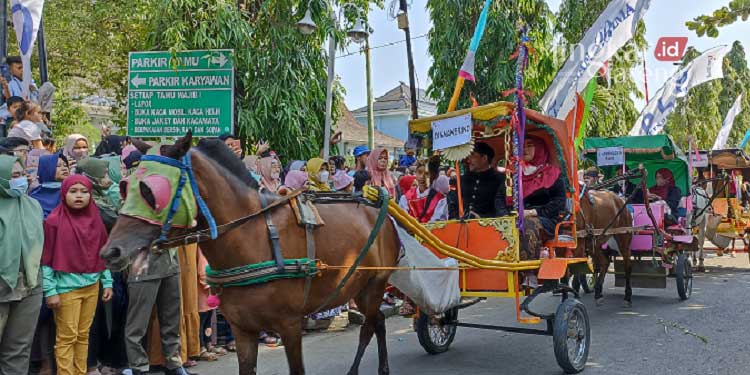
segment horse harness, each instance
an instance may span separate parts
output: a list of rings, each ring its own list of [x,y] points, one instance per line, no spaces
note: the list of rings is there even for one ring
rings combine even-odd
[[[272,260],[264,262],[220,270],[206,269],[207,283],[212,287],[218,288],[263,284],[278,279],[305,278],[304,297],[306,305],[311,286],[312,278],[320,273],[320,263],[316,258],[314,229],[324,224],[317,211],[314,204],[331,204],[352,203],[378,208],[379,212],[373,229],[355,261],[335,290],[318,309],[319,310],[336,298],[345,284],[354,273],[374,242],[385,220],[389,198],[387,190],[380,188],[379,200],[374,202],[359,195],[344,193],[313,192],[298,190],[271,202],[267,193],[259,192],[261,209],[250,214],[220,225],[216,224],[215,220],[200,194],[193,172],[189,150],[181,161],[159,155],[145,155],[142,160],[155,162],[181,169],[176,192],[169,205],[169,211],[166,219],[162,226],[160,236],[148,246],[151,251],[158,252],[168,248],[214,240],[263,214],[272,250]],[[285,259],[282,253],[279,232],[272,219],[272,211],[289,204],[297,217],[298,224],[304,226],[306,235],[306,258],[296,259]],[[173,219],[178,209],[183,190],[189,181],[199,210],[208,224],[208,229],[192,230],[185,234],[169,238]]]

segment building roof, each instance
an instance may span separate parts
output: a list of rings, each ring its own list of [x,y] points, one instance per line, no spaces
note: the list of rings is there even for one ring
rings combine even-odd
[[[367,144],[368,140],[368,131],[367,127],[358,122],[342,101],[339,108],[340,116],[336,124],[337,129],[342,131],[342,142],[353,144]],[[375,130],[374,139],[376,146],[380,146],[388,148],[401,148],[405,145],[402,140],[389,136],[379,131]]]
[[[373,107],[375,112],[382,111],[393,111],[402,110],[411,111],[410,87],[401,81],[400,84],[374,100]],[[419,112],[433,115],[437,113],[437,103],[426,95],[426,91],[422,89],[417,90]],[[351,111],[356,115],[367,113],[367,106]]]

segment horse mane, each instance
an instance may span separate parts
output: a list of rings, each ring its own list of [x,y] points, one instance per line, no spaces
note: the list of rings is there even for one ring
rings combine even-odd
[[[196,148],[210,158],[217,164],[225,169],[249,187],[256,190],[259,190],[259,185],[255,179],[251,177],[244,164],[225,144],[224,142],[218,139],[205,138],[200,140]]]

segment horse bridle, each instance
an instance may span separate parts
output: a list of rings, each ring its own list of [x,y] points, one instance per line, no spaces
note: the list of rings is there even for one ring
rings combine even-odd
[[[268,215],[270,211],[287,203],[302,193],[301,189],[269,204],[260,191],[262,208],[250,214],[220,225],[217,225],[215,220],[199,191],[192,168],[191,151],[188,151],[180,160],[158,155],[144,155],[141,160],[155,162],[180,169],[180,176],[176,192],[169,205],[169,209],[166,219],[162,225],[159,237],[149,244],[148,249],[155,252],[176,246],[182,246],[216,239],[222,235],[261,215]],[[171,230],[173,218],[177,212],[184,189],[189,181],[199,210],[210,226],[206,229],[193,229],[182,235],[170,238],[167,236]]]

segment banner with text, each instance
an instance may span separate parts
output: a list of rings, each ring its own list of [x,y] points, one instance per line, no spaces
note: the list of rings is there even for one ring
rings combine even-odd
[[[723,78],[723,59],[730,50],[729,46],[723,45],[708,50],[696,58],[670,78],[645,107],[630,132],[630,136],[647,135],[655,135],[660,133],[666,124],[668,116],[674,111],[677,99],[686,96],[689,89],[711,80]]]
[[[440,150],[469,143],[471,141],[472,127],[472,118],[470,113],[465,115],[449,118],[432,122],[433,150]]]
[[[215,137],[227,133],[232,133],[234,122],[234,69],[231,50],[195,50],[180,52],[174,56],[169,52],[131,52],[129,57],[127,135],[137,137],[183,136],[190,129],[195,137]]]

